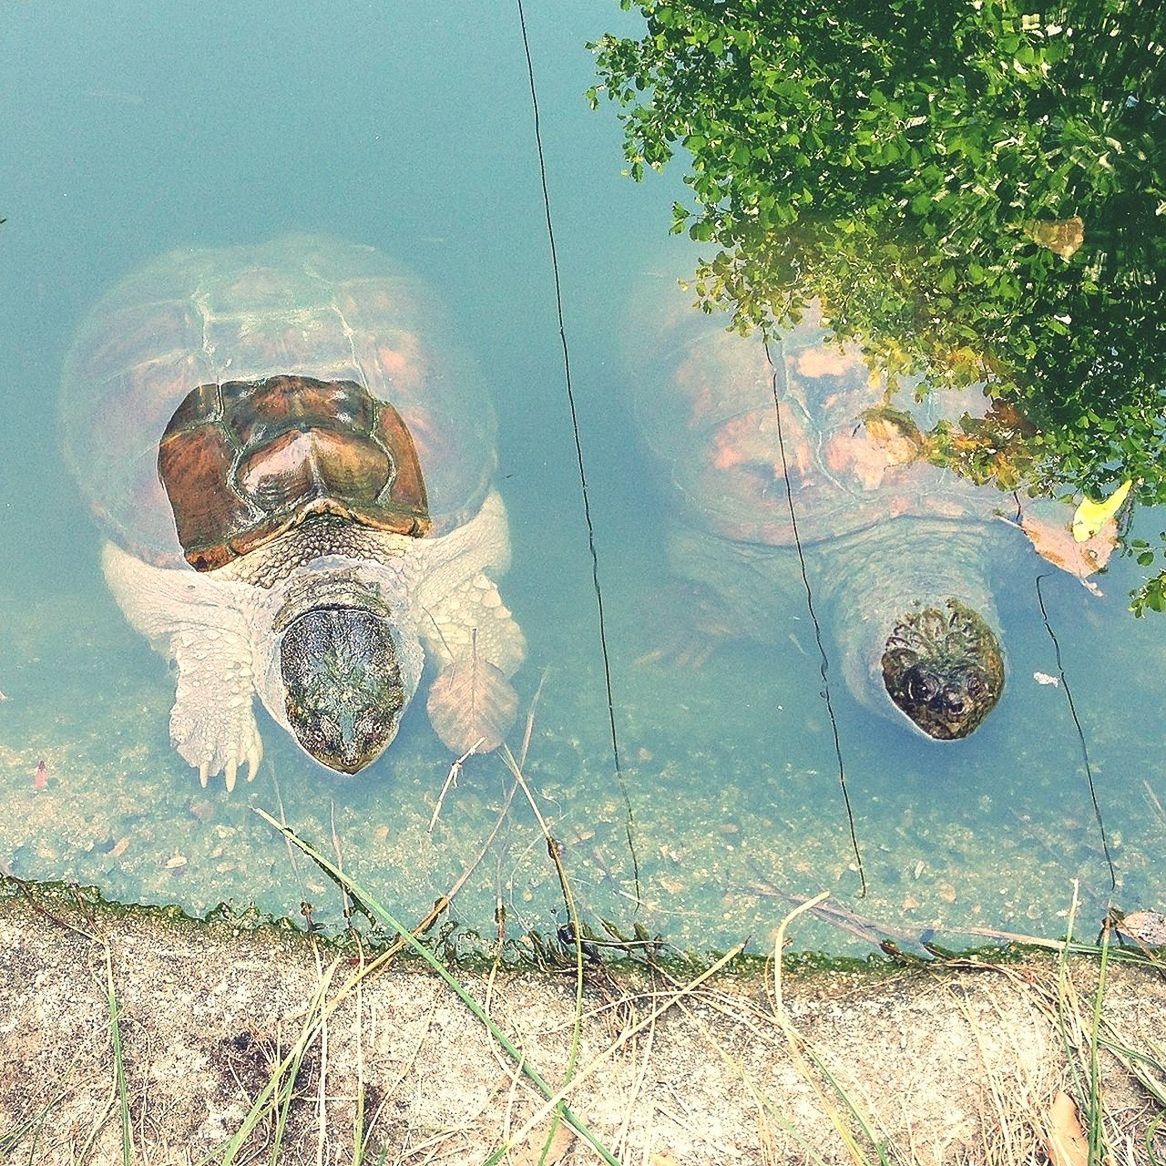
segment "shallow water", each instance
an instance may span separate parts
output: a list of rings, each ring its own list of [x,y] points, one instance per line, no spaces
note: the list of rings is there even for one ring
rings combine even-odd
[[[635,24],[609,4],[530,5],[527,15],[606,628],[623,788],[614,764],[590,556],[564,378],[521,32],[513,7],[373,4],[281,12],[278,22],[230,6],[114,3],[97,11],[44,2],[6,13],[9,68],[2,77],[8,160],[0,275],[0,476],[0,789],[0,859],[18,876],[92,883],[119,900],[174,903],[199,914],[223,902],[299,918],[303,900],[325,925],[342,921],[338,893],[248,808],[281,814],[405,917],[418,916],[472,864],[453,917],[491,940],[501,899],[510,935],[551,931],[565,919],[556,873],[522,792],[503,810],[509,775],[496,757],[471,758],[429,825],[451,762],[417,706],[385,758],[354,780],[315,768],[271,722],[260,719],[267,755],[254,785],[203,790],[166,739],[173,685],[162,662],[124,623],[99,574],[100,535],[61,459],[56,402],[59,368],[86,307],[126,272],[173,247],[239,244],[306,229],[372,244],[422,275],[451,308],[495,398],[500,421],[500,484],[510,511],[514,562],[502,592],[526,631],[530,654],[516,685],[533,718],[525,776],[557,838],[583,914],[658,933],[685,949],[723,948],[748,935],[763,950],[795,898],[829,890],[837,904],[907,937],[979,927],[1058,935],[1078,879],[1087,929],[1103,914],[1111,883],[1066,688],[1033,678],[1060,673],[1034,585],[1049,569],[1018,537],[995,573],[1010,676],[1002,704],[974,738],[946,747],[922,741],[854,704],[834,672],[831,692],[868,893],[861,897],[810,623],[776,648],[731,643],[697,669],[643,661],[680,617],[663,606],[665,492],[653,478],[629,408],[627,353],[653,344],[628,318],[646,272],[661,272],[676,175],[635,184],[621,175],[620,128],[610,108],[589,112],[582,93],[595,79],[585,41]],[[1160,907],[1166,825],[1160,698],[1166,616],[1134,621],[1125,608],[1135,574],[1121,561],[1102,579],[1103,599],[1061,574],[1042,585],[1083,737],[1124,908]],[[866,951],[847,927],[817,921],[797,933],[800,945]]]

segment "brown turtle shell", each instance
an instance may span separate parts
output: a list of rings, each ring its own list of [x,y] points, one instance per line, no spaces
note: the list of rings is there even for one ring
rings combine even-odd
[[[799,539],[804,543],[838,539],[875,526],[894,516],[988,522],[1000,504],[1000,493],[991,487],[979,487],[927,461],[923,433],[940,418],[984,411],[986,403],[979,389],[913,400],[914,380],[890,393],[886,376],[872,367],[857,346],[836,343],[821,324],[816,305],[809,306],[801,323],[765,346],[758,335],[743,336],[727,330],[727,320],[677,303],[669,304],[658,334],[666,338],[661,354],[637,381],[637,409],[646,440],[666,467],[689,521],[725,539],[780,547],[795,542],[786,485],[795,500]]]
[[[315,514],[332,514],[365,526],[417,537],[441,536],[474,516],[488,492],[496,463],[494,414],[475,367],[464,357],[456,331],[426,286],[374,249],[328,238],[293,236],[256,246],[177,251],[161,257],[118,282],[83,321],[66,364],[60,401],[66,458],[111,538],[149,562],[211,570],[266,543]]]
[[[187,395],[167,425],[159,445],[158,470],[171,505],[186,560],[199,571],[212,570],[269,542],[314,514],[332,514],[363,526],[422,538],[431,527],[424,483],[414,443],[398,411],[352,381],[325,382],[311,377],[280,375],[257,381],[200,385]]]

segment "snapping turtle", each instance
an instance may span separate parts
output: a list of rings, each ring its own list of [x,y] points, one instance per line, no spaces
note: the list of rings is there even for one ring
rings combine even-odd
[[[296,236],[260,246],[172,252],[126,278],[99,302],[82,325],[65,370],[62,404],[66,455],[110,537],[103,558],[106,579],[127,620],[176,666],[177,688],[170,724],[172,742],[203,782],[222,770],[229,791],[243,763],[252,779],[263,749],[252,706],[253,692],[314,759],[335,770],[351,774],[370,764],[390,742],[421,677],[426,650],[444,675],[469,666],[488,677],[497,730],[504,733],[513,695],[507,680],[524,658],[523,635],[499,596],[494,578],[509,565],[509,540],[504,505],[491,483],[495,464],[493,412],[473,371],[457,360],[455,340],[420,286],[370,247]],[[497,745],[472,717],[444,734],[453,749]]]
[[[848,687],[860,701],[940,741],[970,735],[997,703],[1004,684],[1004,662],[985,568],[1003,525],[993,520],[1004,499],[996,488],[978,486],[925,460],[926,439],[915,417],[925,406],[891,406],[885,376],[869,366],[858,349],[833,342],[812,304],[799,325],[769,345],[772,369],[761,338],[729,332],[724,319],[689,310],[668,313],[658,352],[664,354],[638,378],[638,409],[647,441],[668,471],[677,505],[669,546],[670,561],[694,597],[692,635],[700,639],[717,632],[780,643],[795,627],[789,621],[806,610],[793,552],[800,541],[817,605],[828,610]],[[955,394],[956,417],[968,407],[968,393]],[[786,469],[796,520],[791,522]],[[774,392],[780,404],[781,444]]]

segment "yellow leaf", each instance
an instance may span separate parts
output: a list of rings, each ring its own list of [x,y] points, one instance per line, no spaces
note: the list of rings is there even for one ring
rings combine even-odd
[[[1034,220],[1026,223],[1025,228],[1030,237],[1039,245],[1053,252],[1066,261],[1070,260],[1083,243],[1085,224],[1081,217],[1076,215],[1066,219],[1053,221],[1045,220]]]
[[[1097,502],[1085,497],[1075,511],[1072,524],[1073,537],[1078,543],[1087,541],[1099,532],[1107,520],[1114,517],[1128,495],[1132,482],[1127,479],[1114,492],[1108,499]]]

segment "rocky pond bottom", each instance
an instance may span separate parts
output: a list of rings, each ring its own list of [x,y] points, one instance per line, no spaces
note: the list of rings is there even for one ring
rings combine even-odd
[[[839,728],[867,892],[861,892],[810,638],[790,648],[794,668],[752,650],[724,650],[695,671],[636,662],[650,646],[637,605],[616,603],[611,611],[623,785],[612,764],[605,695],[587,619],[549,621],[531,640],[544,646],[519,680],[524,707],[533,709],[524,780],[554,838],[583,923],[601,935],[605,919],[630,938],[638,927],[689,954],[723,950],[748,937],[754,952],[771,950],[775,925],[798,900],[828,891],[834,914],[800,928],[797,944],[831,953],[865,954],[884,935],[907,945],[922,936],[957,948],[979,942],[979,928],[1050,937],[1062,936],[1076,879],[1084,931],[1100,922],[1110,900],[1126,910],[1161,909],[1159,857],[1166,842],[1166,781],[1155,759],[1155,727],[1145,708],[1162,672],[1163,638],[1154,620],[1076,624],[1066,655],[1118,886],[1113,891],[1077,738],[1061,687],[1038,683],[1033,673],[1056,671],[1043,627],[1010,641],[1011,694],[973,742],[939,747],[878,726],[864,711],[839,702]],[[550,938],[567,921],[558,876],[531,806],[498,755],[469,758],[444,792],[452,763],[415,709],[383,761],[354,781],[313,769],[282,736],[265,726],[266,754],[256,781],[227,794],[219,780],[205,789],[169,748],[166,727],[172,688],[163,666],[121,621],[110,600],[67,595],[45,598],[33,612],[9,599],[0,609],[0,793],[0,862],[19,878],[92,884],[107,898],[128,903],[173,904],[198,917],[220,905],[341,929],[347,905],[335,885],[252,811],[255,806],[283,820],[405,919],[419,919],[470,870],[446,915],[468,947],[494,945],[501,925],[515,955],[530,954],[527,932]]]

